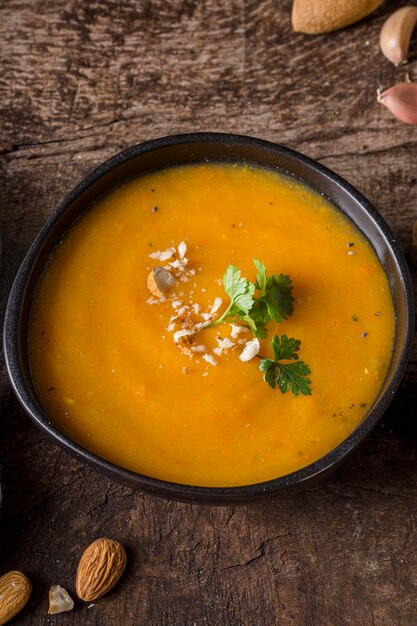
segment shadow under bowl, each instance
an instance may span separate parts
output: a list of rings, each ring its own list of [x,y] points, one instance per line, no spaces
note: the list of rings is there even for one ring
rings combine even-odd
[[[134,146],[111,158],[85,177],[82,181],[64,200],[42,229],[30,248],[17,274],[7,305],[4,328],[4,348],[9,377],[19,400],[36,425],[66,450],[105,474],[132,488],[143,490],[159,496],[196,503],[229,504],[254,502],[289,491],[305,487],[335,469],[370,433],[387,409],[400,383],[406,367],[413,338],[414,312],[412,283],[406,262],[393,234],[382,217],[356,189],[330,170],[301,154],[272,143],[251,137],[219,133],[195,133],[161,138]],[[113,464],[85,449],[59,431],[42,407],[33,384],[28,357],[28,333],[32,308],[37,286],[50,254],[76,219],[100,197],[122,183],[147,172],[177,165],[200,162],[247,163],[279,171],[300,181],[322,194],[350,219],[371,243],[388,278],[396,314],[395,337],[392,356],[386,378],[372,407],[359,425],[341,444],[313,463],[293,473],[265,482],[245,486],[216,488],[178,484],[142,475]]]

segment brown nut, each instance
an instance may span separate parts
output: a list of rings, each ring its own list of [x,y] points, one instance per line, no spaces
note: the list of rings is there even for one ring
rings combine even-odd
[[[104,538],[100,538],[95,541],[86,549],[81,558],[78,567],[76,579],[76,591],[78,596],[85,601],[90,601],[98,599],[112,589],[120,578],[126,565],[126,554],[122,545],[114,540]]]
[[[175,286],[178,281],[169,271],[162,267],[158,266],[152,270],[148,276],[147,283],[148,288],[151,293],[154,297],[159,298],[165,297],[171,289]]]
[[[21,611],[28,601],[32,590],[32,586],[28,578],[22,573],[18,571],[11,571],[0,577],[0,626],[7,623]]]
[[[319,34],[340,29],[350,25],[364,18],[380,6],[383,2],[383,0],[338,0],[294,0],[292,11],[292,25],[294,31],[309,34]]]

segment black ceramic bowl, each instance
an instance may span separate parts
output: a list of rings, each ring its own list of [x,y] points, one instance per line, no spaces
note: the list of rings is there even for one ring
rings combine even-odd
[[[414,316],[412,286],[406,262],[394,236],[381,216],[359,192],[334,173],[305,156],[266,141],[243,136],[213,133],[199,133],[166,137],[139,144],[113,157],[87,176],[68,196],[50,218],[35,240],[21,266],[11,292],[5,317],[4,338],[5,355],[10,379],[20,402],[37,425],[62,447],[107,475],[129,486],[174,499],[203,503],[229,504],[256,501],[305,486],[334,469],[360,444],[381,418],[399,385],[406,366],[412,341]],[[328,454],[299,471],[262,483],[232,488],[208,488],[172,483],[128,471],[93,454],[65,436],[55,427],[38,400],[32,381],[28,359],[27,340],[30,315],[37,284],[50,252],[61,239],[68,228],[80,214],[100,196],[121,183],[144,172],[180,164],[203,161],[246,162],[282,171],[304,182],[328,198],[355,223],[372,244],[388,277],[396,312],[396,330],[394,347],[388,373],[378,396],[367,415],[351,435]]]

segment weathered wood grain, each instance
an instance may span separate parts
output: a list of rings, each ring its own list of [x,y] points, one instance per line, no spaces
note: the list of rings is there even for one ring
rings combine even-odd
[[[290,31],[290,1],[254,0],[204,1],[118,0],[86,1],[78,0],[11,0],[0,4],[1,71],[0,76],[0,225],[11,239],[26,247],[59,201],[85,173],[116,152],[144,139],[177,132],[216,130],[250,134],[288,145],[324,163],[356,185],[383,213],[407,255],[417,283],[417,261],[411,249],[411,227],[417,216],[417,130],[396,122],[375,100],[377,86],[388,86],[402,79],[405,70],[392,68],[378,50],[378,34],[384,19],[400,2],[387,2],[369,19],[344,31],[314,38]],[[3,400],[0,427],[0,457],[3,500],[0,512],[0,572],[20,568],[32,579],[34,590],[28,606],[13,624],[64,624],[174,626],[370,626],[414,626],[417,622],[417,577],[416,540],[417,522],[416,411],[417,353],[415,349],[401,390],[376,434],[335,474],[314,488],[256,507],[211,508],[172,503],[136,493],[101,476],[63,453],[31,424],[11,393]],[[128,549],[128,568],[119,587],[89,608],[79,601],[74,612],[56,617],[47,617],[47,586],[58,581],[74,595],[76,564],[89,541],[105,535],[119,539]],[[417,77],[415,44],[410,74]]]

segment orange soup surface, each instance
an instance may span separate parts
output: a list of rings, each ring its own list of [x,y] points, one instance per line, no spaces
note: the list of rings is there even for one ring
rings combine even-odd
[[[351,222],[320,195],[292,179],[268,170],[241,165],[201,164],[163,170],[133,179],[98,201],[71,228],[53,254],[41,280],[34,306],[29,340],[31,365],[38,394],[53,423],[80,445],[118,465],[152,477],[191,485],[232,486],[251,484],[279,477],[308,465],[342,442],[362,420],[378,394],[390,362],[394,331],[394,311],[387,278],[372,247]],[[271,337],[275,334],[301,339],[300,358],[311,368],[311,396],[296,396],[268,387],[259,369],[259,357],[243,363],[239,358],[246,341],[253,336],[228,324],[200,329],[192,347],[200,346],[191,354],[184,353],[173,339],[187,314],[199,322],[218,318],[230,303],[220,281],[228,264],[235,264],[246,278],[255,282],[254,256],[264,262],[269,274],[288,274],[294,283],[294,314],[281,324],[268,323],[268,338],[262,341],[260,354],[271,356]],[[152,297],[146,285],[149,272],[156,266],[176,262],[179,280],[164,302]],[[185,262],[176,249],[175,259],[161,260],[159,252],[186,243]]]

